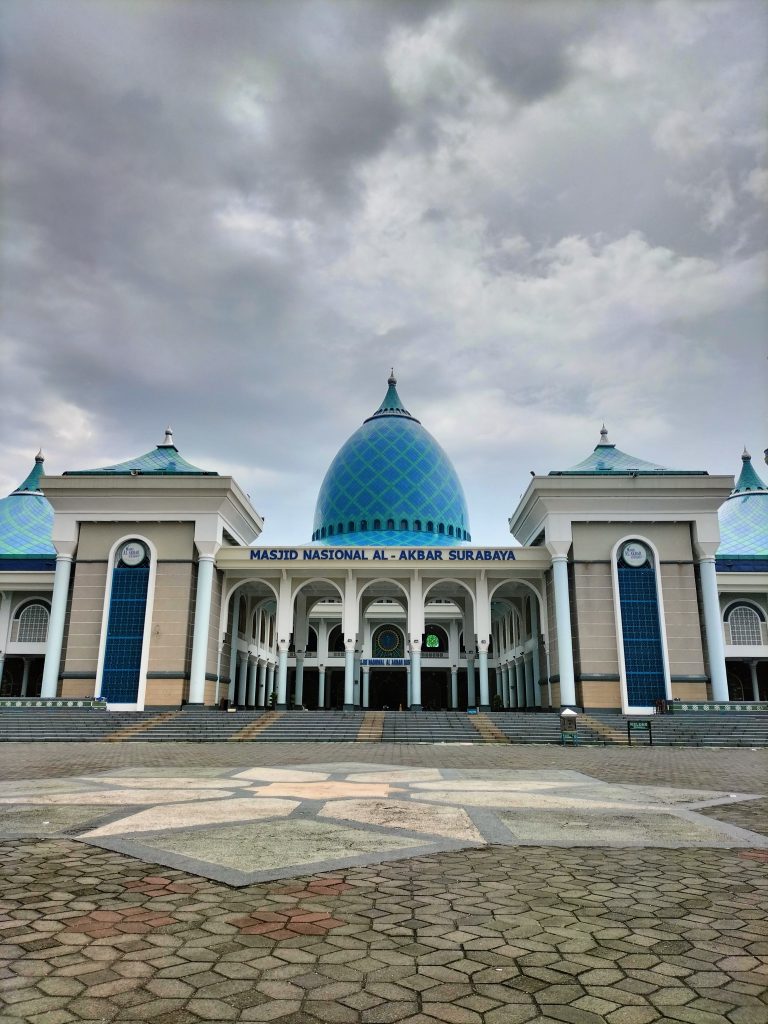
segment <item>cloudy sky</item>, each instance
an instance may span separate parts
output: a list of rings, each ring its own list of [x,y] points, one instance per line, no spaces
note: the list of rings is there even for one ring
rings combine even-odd
[[[451,455],[465,486],[475,540],[507,544],[507,519],[533,471],[570,466],[592,450],[603,419],[620,448],[666,465],[733,473],[745,442],[757,460],[768,443],[766,333],[766,67],[768,8],[762,1],[417,0],[4,0],[1,11],[3,208],[0,343],[2,377],[0,491],[7,492],[25,475],[40,444],[50,473],[111,463],[150,449],[171,422],[181,453],[200,466],[234,474],[266,519],[265,541],[290,543],[308,540],[318,486],[337,448],[381,400],[393,364],[402,398]]]

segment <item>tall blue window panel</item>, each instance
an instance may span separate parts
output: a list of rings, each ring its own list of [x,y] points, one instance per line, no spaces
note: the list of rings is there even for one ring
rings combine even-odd
[[[652,706],[657,700],[666,698],[664,666],[655,569],[650,563],[639,567],[624,566],[619,562],[618,575],[628,706]]]
[[[143,641],[149,574],[149,566],[129,567],[118,565],[113,571],[111,594],[101,691],[101,696],[111,703],[133,703],[137,701]]]

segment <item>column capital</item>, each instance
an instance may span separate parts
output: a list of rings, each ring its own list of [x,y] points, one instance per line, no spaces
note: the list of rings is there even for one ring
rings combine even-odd
[[[422,648],[422,644],[421,640],[410,640],[408,645],[409,649],[412,653],[420,653]]]

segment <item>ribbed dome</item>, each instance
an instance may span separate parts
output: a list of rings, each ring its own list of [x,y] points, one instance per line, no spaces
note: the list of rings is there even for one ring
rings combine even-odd
[[[768,558],[768,489],[751,464],[751,457],[746,450],[742,456],[742,470],[734,489],[719,510],[721,541],[717,554],[718,562],[732,560],[738,562],[747,560]]]
[[[396,379],[391,375],[387,393],[380,407],[346,442],[335,457],[321,486],[316,507],[312,539],[321,543],[336,545],[396,546],[451,545],[470,540],[468,514],[463,489],[450,460],[438,443],[404,407],[396,390]]]
[[[8,496],[0,501],[0,559],[49,558],[56,555],[51,539],[54,512],[50,504],[43,494],[40,485],[43,469],[43,454],[38,452],[33,468],[25,480]]]

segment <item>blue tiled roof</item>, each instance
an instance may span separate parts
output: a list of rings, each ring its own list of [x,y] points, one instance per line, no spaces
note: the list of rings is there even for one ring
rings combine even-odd
[[[718,563],[722,559],[734,561],[749,561],[768,558],[768,488],[755,471],[749,455],[745,450],[741,473],[734,489],[719,510],[721,541],[717,554]]]
[[[9,560],[49,559],[55,556],[55,550],[51,541],[53,509],[39,488],[43,474],[43,458],[40,453],[36,458],[34,467],[23,483],[8,496],[0,500],[0,560]]]
[[[649,474],[660,475],[666,474],[675,475],[706,475],[705,471],[684,471],[671,469],[630,455],[620,450],[607,440],[607,432],[604,426],[601,432],[601,440],[590,455],[576,465],[564,470],[551,471],[548,475],[645,475]]]
[[[453,545],[470,539],[466,501],[461,484],[448,456],[435,440],[405,408],[397,392],[395,378],[390,376],[387,394],[377,412],[366,420],[341,448],[331,464],[320,489],[314,519],[313,540],[331,545],[352,544],[386,546]]]
[[[183,458],[173,444],[161,444],[154,449],[138,457],[114,465],[88,470],[68,470],[62,475],[191,475],[200,476],[219,475],[214,471],[206,471],[192,465]]]

